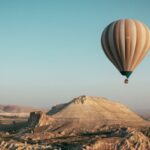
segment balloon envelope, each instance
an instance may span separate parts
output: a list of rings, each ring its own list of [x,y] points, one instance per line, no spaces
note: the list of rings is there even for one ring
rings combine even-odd
[[[106,55],[109,59],[115,66],[120,72],[123,76],[124,75],[128,78],[136,67],[142,60],[145,57],[149,50],[150,46],[150,32],[147,26],[142,23],[139,21],[131,19],[121,19],[123,20],[118,20],[113,22],[106,27],[102,33],[101,42],[103,49]]]

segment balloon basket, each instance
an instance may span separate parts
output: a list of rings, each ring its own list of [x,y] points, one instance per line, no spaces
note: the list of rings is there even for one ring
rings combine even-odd
[[[128,79],[125,79],[124,82],[126,84],[128,84],[129,80],[128,82]]]

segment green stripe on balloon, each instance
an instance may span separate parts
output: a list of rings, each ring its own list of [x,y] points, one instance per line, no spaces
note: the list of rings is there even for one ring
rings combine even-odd
[[[128,79],[132,73],[132,71],[120,71],[120,72],[122,75],[127,77]]]

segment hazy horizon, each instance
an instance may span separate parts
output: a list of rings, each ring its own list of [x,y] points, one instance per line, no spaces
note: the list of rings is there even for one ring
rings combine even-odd
[[[51,1],[47,0],[43,1],[39,0],[29,0],[23,1],[15,0],[13,1],[10,0],[6,1],[0,1],[0,17],[1,21],[0,28],[0,67],[1,71],[0,78],[0,104],[9,104],[46,107],[61,103],[67,102],[74,98],[81,95],[85,95],[105,97],[111,100],[114,100],[126,105],[133,109],[149,109],[150,103],[150,95],[149,91],[150,87],[150,70],[149,66],[150,62],[150,55],[148,55],[136,69],[129,79],[129,85],[124,85],[124,79],[112,64],[108,60],[103,52],[100,42],[101,34],[104,28],[112,21],[122,18],[133,18],[141,21],[150,27],[149,7],[150,3],[148,0],[143,1],[141,0],[124,1],[114,0],[113,2],[108,0],[96,0],[92,1],[88,0],[78,0],[74,1],[64,0]]]

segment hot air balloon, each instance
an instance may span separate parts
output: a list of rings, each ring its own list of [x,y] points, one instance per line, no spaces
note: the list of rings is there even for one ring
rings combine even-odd
[[[128,83],[128,79],[134,70],[139,64],[141,62],[148,52],[150,47],[150,32],[147,26],[139,21],[131,19],[121,19],[123,20],[118,20],[111,23],[106,27],[102,33],[101,40],[102,47],[104,51],[104,52],[108,58],[114,65],[119,71],[123,76],[126,76],[125,83]]]

